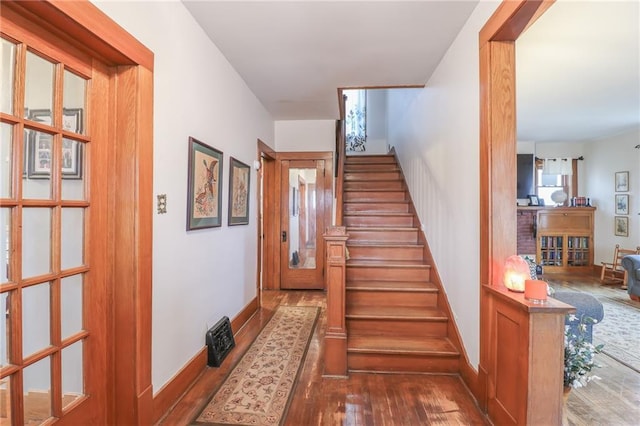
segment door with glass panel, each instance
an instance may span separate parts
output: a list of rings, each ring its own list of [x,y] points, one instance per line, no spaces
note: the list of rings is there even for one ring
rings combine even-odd
[[[92,64],[86,57],[70,54],[63,43],[54,37],[42,38],[42,32],[29,33],[8,22],[2,30],[1,50],[0,117],[0,247],[2,254],[0,261],[0,425],[39,424],[57,419],[60,424],[80,424],[104,417],[106,374],[104,370],[106,354],[104,285],[98,278],[104,274],[93,256],[98,245],[90,246],[96,236],[93,206],[100,205],[100,194],[91,193],[90,179],[101,179],[100,173],[93,173],[92,144],[88,115],[93,77]]]
[[[281,168],[282,183],[281,188],[281,280],[280,289],[324,289],[323,268],[324,264],[322,243],[318,236],[322,234],[324,227],[324,184],[325,160],[283,160]]]

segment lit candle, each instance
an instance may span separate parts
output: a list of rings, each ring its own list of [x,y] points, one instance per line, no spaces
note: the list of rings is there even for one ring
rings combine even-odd
[[[525,280],[525,286],[524,294],[525,298],[536,303],[541,303],[547,300],[547,282],[540,280]]]

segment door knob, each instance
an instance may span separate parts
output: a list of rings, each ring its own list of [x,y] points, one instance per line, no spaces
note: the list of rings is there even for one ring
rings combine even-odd
[[[287,240],[287,233],[286,231],[282,231],[282,242],[286,242]]]

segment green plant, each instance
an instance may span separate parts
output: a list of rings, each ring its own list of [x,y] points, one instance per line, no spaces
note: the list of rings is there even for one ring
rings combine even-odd
[[[576,328],[579,333],[572,332],[569,325],[565,326],[564,349],[564,387],[578,388],[587,385],[591,380],[600,379],[598,376],[591,374],[591,370],[595,367],[601,367],[595,363],[594,358],[596,354],[601,352],[604,345],[595,345],[586,339],[585,335],[588,324],[594,324],[598,322],[590,317],[586,316],[581,318]],[[569,322],[577,321],[578,318],[573,314],[568,314]]]

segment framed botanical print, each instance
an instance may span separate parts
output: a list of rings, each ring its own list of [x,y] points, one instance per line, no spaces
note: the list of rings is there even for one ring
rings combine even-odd
[[[187,219],[187,231],[221,226],[221,186],[222,182],[223,156],[222,152],[190,136],[189,141]]]
[[[229,184],[229,202],[228,225],[243,225],[249,223],[250,171],[250,167],[246,164],[232,157],[230,159]]]
[[[615,192],[625,192],[629,191],[629,172],[627,171],[623,171],[619,172],[615,172]]]
[[[629,225],[627,216],[615,216],[614,219],[614,233],[617,237],[618,236],[628,237],[629,233],[628,227]]]
[[[629,215],[629,194],[615,194],[615,215]]]

